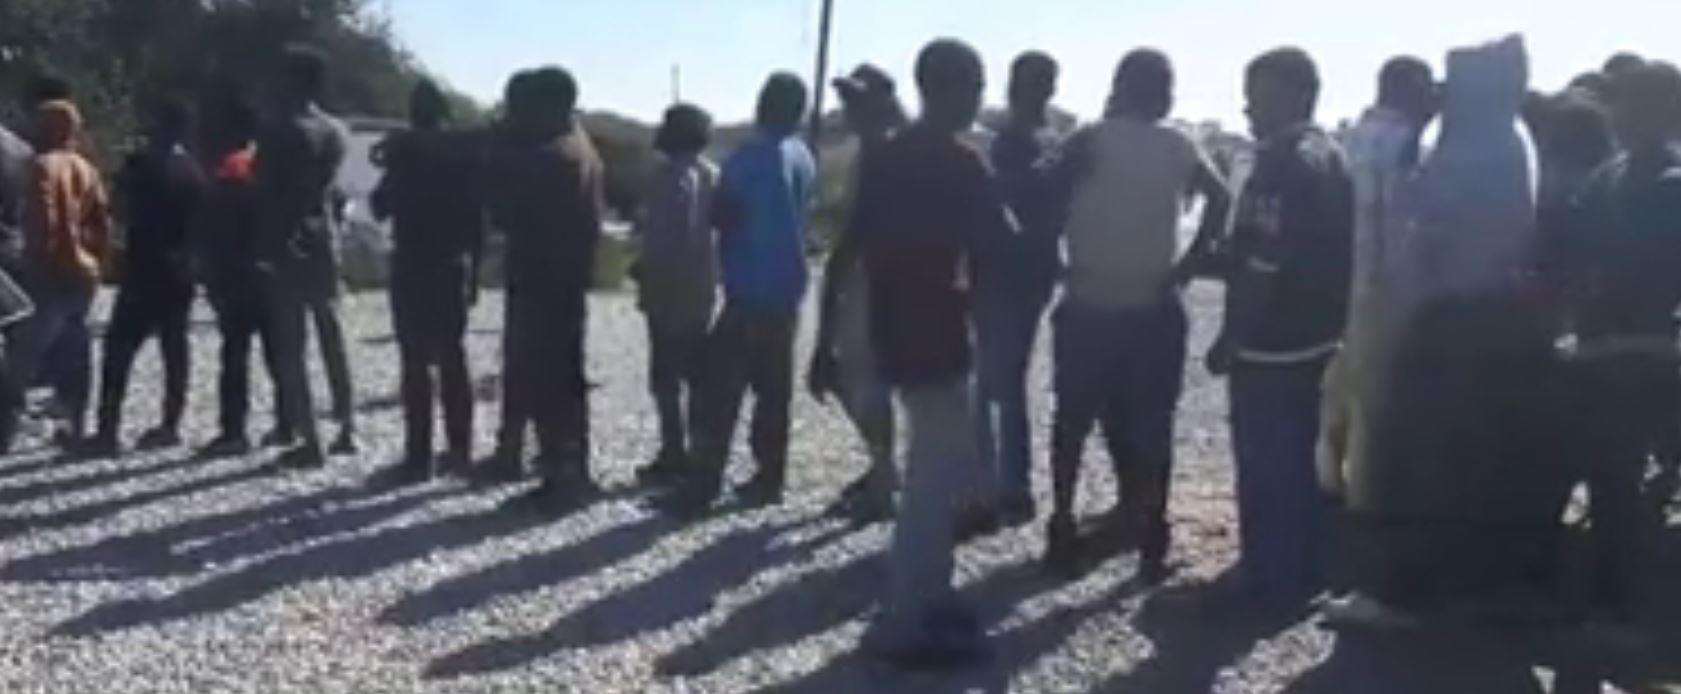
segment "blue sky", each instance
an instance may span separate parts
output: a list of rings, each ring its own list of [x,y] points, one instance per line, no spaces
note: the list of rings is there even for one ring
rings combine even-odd
[[[1385,2],[1354,0],[836,0],[833,68],[844,70],[868,59],[896,74],[909,98],[909,71],[917,49],[932,37],[953,36],[968,40],[985,55],[989,72],[988,101],[1001,102],[1008,61],[1023,49],[1040,48],[1059,58],[1064,70],[1059,104],[1086,118],[1099,113],[1114,64],[1125,51],[1143,44],[1163,49],[1174,59],[1179,79],[1177,117],[1221,119],[1228,127],[1241,127],[1241,72],[1245,62],[1264,49],[1291,42],[1307,49],[1318,59],[1325,84],[1321,115],[1328,122],[1355,114],[1372,99],[1375,70],[1392,54],[1414,53],[1439,65],[1447,48],[1516,31],[1529,38],[1536,84],[1552,89],[1621,48],[1673,60],[1681,58],[1681,0],[1405,0]],[[385,5],[404,44],[432,71],[485,102],[494,101],[507,75],[516,68],[547,63],[564,64],[580,78],[585,105],[652,121],[670,101],[672,65],[681,65],[683,98],[709,108],[722,122],[747,118],[760,81],[772,70],[789,69],[810,76],[816,43],[819,0],[386,0]]]

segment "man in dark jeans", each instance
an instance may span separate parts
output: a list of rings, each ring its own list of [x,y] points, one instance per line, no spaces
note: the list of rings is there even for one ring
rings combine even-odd
[[[544,480],[534,499],[546,507],[565,507],[592,494],[596,489],[589,472],[588,405],[583,363],[587,289],[590,285],[595,249],[600,237],[603,199],[603,164],[576,119],[577,85],[569,73],[554,66],[516,76],[509,85],[505,128],[490,148],[483,185],[491,222],[507,234],[508,297],[503,380],[511,407],[504,407],[504,430],[522,438],[527,420],[534,423],[541,451],[538,465]],[[516,458],[502,458],[503,465],[520,463]]]
[[[422,80],[412,93],[410,106],[413,129],[390,140],[383,151],[386,173],[372,197],[375,215],[395,219],[390,306],[401,359],[401,387],[405,420],[404,472],[418,480],[432,475],[433,435],[433,368],[438,370],[449,453],[445,465],[460,472],[471,462],[473,403],[464,343],[469,307],[475,297],[476,271],[482,237],[482,208],[474,189],[477,164],[476,150],[467,136],[442,130],[449,119],[449,106],[440,89],[429,80]]]
[[[157,336],[164,365],[165,391],[161,423],[141,437],[139,447],[151,449],[179,445],[190,370],[187,328],[194,292],[188,257],[189,228],[198,212],[206,190],[205,175],[184,143],[190,131],[190,115],[184,103],[168,101],[154,113],[151,134],[144,150],[131,156],[119,176],[118,191],[124,202],[128,232],[125,275],[105,338],[97,432],[87,446],[95,455],[114,455],[119,451],[122,408],[134,359],[147,337]]]
[[[1353,184],[1337,144],[1312,122],[1319,90],[1318,70],[1310,57],[1300,49],[1286,48],[1267,52],[1248,65],[1245,82],[1246,114],[1258,144],[1254,170],[1240,195],[1234,230],[1224,327],[1206,360],[1213,374],[1230,374],[1231,425],[1236,463],[1243,567],[1249,595],[1267,606],[1287,607],[1309,597],[1323,578],[1322,543],[1327,506],[1318,489],[1315,468],[1323,375],[1343,336],[1351,279],[1353,220]]]
[[[258,145],[257,175],[260,211],[259,254],[278,366],[277,399],[281,409],[282,431],[289,427],[303,440],[282,458],[283,465],[301,468],[317,468],[326,465],[314,413],[307,368],[307,313],[335,296],[338,281],[332,246],[337,222],[333,207],[332,185],[346,152],[348,131],[342,123],[322,110],[317,102],[325,87],[327,68],[325,57],[311,48],[288,47],[284,60],[281,112],[264,129]]]
[[[725,162],[714,202],[726,304],[710,333],[707,346],[708,367],[702,404],[695,410],[701,420],[694,424],[696,470],[670,501],[677,512],[694,512],[708,507],[720,493],[742,398],[749,386],[755,394],[751,444],[759,469],[751,481],[737,492],[744,501],[757,505],[778,504],[783,498],[787,459],[790,402],[793,394],[793,349],[799,309],[809,279],[805,256],[807,215],[816,174],[812,155],[796,134],[806,108],[807,88],[797,77],[780,72],[769,79],[759,97],[755,135]]]
[[[218,385],[220,434],[201,451],[210,458],[242,455],[252,449],[247,427],[250,404],[250,356],[253,340],[261,336],[263,355],[271,381],[279,382],[273,343],[267,332],[268,315],[258,277],[256,250],[252,234],[258,227],[255,180],[257,113],[243,97],[230,93],[212,103],[205,139],[209,150],[209,186],[195,230],[193,243],[198,272],[216,315],[221,338]]]
[[[1012,65],[1009,89],[1009,120],[991,146],[990,158],[1002,190],[1021,227],[1021,235],[983,255],[974,316],[978,335],[979,433],[981,456],[996,465],[1000,478],[999,520],[1011,526],[1029,523],[1036,517],[1030,477],[1032,463],[1026,378],[1036,338],[1060,268],[1057,234],[1062,215],[1043,163],[1060,147],[1059,136],[1049,123],[1048,107],[1055,90],[1059,67],[1051,57],[1036,50],[1022,54]]]

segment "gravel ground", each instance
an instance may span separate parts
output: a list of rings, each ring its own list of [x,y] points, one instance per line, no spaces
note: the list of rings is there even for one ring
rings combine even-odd
[[[399,489],[379,480],[400,449],[397,365],[383,294],[352,296],[345,309],[361,409],[364,452],[314,474],[275,474],[267,452],[241,459],[197,460],[186,449],[89,461],[59,460],[32,439],[0,463],[0,691],[7,692],[978,691],[1306,692],[1409,691],[1542,692],[1548,673],[1481,638],[1436,638],[1378,648],[1332,635],[1307,618],[1241,619],[1208,608],[1235,555],[1235,528],[1223,390],[1194,362],[1188,371],[1171,510],[1179,575],[1158,592],[1138,588],[1131,558],[1114,558],[1080,581],[1058,584],[1035,570],[1042,543],[1039,525],[971,543],[960,551],[959,580],[982,607],[997,650],[990,663],[954,673],[909,675],[891,672],[856,655],[856,644],[884,579],[885,524],[859,529],[823,517],[822,509],[865,463],[841,413],[801,395],[795,402],[790,501],[780,508],[725,514],[686,526],[649,513],[630,487],[632,469],[653,455],[657,430],[645,391],[643,326],[628,294],[602,294],[593,299],[590,344],[596,475],[612,492],[584,509],[559,518],[507,504],[525,485],[471,486],[453,480]],[[479,453],[489,453],[496,415],[500,296],[490,293],[474,313],[470,350],[480,384]],[[214,330],[206,313],[194,328],[196,374],[187,437],[202,444],[214,434]],[[128,405],[129,441],[155,417],[157,361],[146,352]],[[1082,504],[1094,515],[1112,503],[1112,478],[1094,445]],[[1208,342],[1217,295],[1200,287],[1195,295],[1194,355]],[[1037,436],[1048,429],[1047,372],[1042,356],[1032,375]],[[261,386],[254,431],[268,426],[267,390]],[[735,476],[751,471],[745,451],[737,451]],[[1043,499],[1050,486],[1041,469],[1036,483]]]

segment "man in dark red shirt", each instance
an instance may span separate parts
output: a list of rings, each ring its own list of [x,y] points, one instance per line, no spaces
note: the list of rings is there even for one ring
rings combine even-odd
[[[956,510],[961,502],[978,496],[992,480],[977,452],[971,398],[971,292],[975,252],[1017,231],[982,153],[959,137],[974,124],[985,82],[979,54],[963,43],[942,39],[927,46],[917,60],[916,77],[925,109],[920,119],[881,148],[862,172],[852,230],[861,245],[872,298],[872,334],[881,374],[897,395],[910,430],[902,497],[890,556],[893,577],[881,620],[866,640],[866,648],[904,666],[929,666],[964,660],[980,652],[982,633],[972,615],[960,605],[951,587]]]

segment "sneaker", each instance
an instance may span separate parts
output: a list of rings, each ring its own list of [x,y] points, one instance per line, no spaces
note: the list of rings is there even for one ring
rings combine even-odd
[[[200,456],[207,458],[223,458],[243,456],[249,453],[252,449],[250,441],[244,435],[234,434],[223,434],[201,449]]]
[[[714,508],[720,497],[716,484],[703,482],[696,480],[687,480],[679,486],[649,500],[649,506],[659,513],[682,519],[693,519],[707,514]]]
[[[683,452],[668,449],[663,451],[649,464],[636,470],[637,481],[639,485],[656,487],[669,485],[677,481],[683,474],[687,457]]]
[[[295,431],[289,427],[277,427],[263,436],[260,442],[263,447],[289,448],[297,445],[298,437]]]
[[[474,471],[470,453],[458,451],[449,451],[438,459],[434,468],[434,475],[464,478],[472,477]]]
[[[409,457],[394,465],[391,471],[391,479],[398,484],[406,485],[419,484],[431,481],[434,475],[434,466],[431,457]]]
[[[863,494],[843,495],[826,510],[826,515],[841,517],[861,526],[892,520],[896,510],[891,495],[884,495],[877,493],[861,493]]]
[[[1053,515],[1047,524],[1046,539],[1046,550],[1042,562],[1046,572],[1054,576],[1071,580],[1078,577],[1081,571],[1081,553],[1077,527],[1072,517],[1064,515]]]
[[[984,659],[988,653],[983,629],[972,611],[957,605],[934,607],[924,613],[911,633],[895,634],[893,628],[884,622],[864,638],[863,649],[875,657],[897,668],[910,671],[946,670],[967,666]]]
[[[280,456],[277,461],[278,465],[283,468],[297,470],[316,470],[324,468],[327,462],[326,457],[318,445],[305,444],[292,448]]]
[[[80,439],[64,439],[63,448],[78,456],[88,458],[112,458],[118,456],[121,451],[120,443],[115,434],[97,434],[93,437]]]
[[[1418,628],[1421,623],[1417,617],[1392,606],[1364,593],[1356,592],[1343,597],[1330,600],[1320,610],[1326,625],[1334,629],[1344,630],[1397,631]]]
[[[354,432],[347,428],[342,430],[329,449],[329,453],[336,456],[349,456],[359,454],[359,447]]]
[[[744,485],[736,489],[735,495],[742,504],[749,507],[779,506],[784,501],[784,484],[782,480],[772,479],[768,473],[759,472]]]
[[[1031,524],[1036,518],[1037,514],[1035,501],[1029,492],[1007,494],[1000,502],[997,511],[997,516],[1000,523],[1004,528],[1016,528]]]
[[[1001,531],[1003,527],[998,510],[988,505],[972,505],[959,513],[956,525],[956,542],[960,545],[974,540],[993,535]]]
[[[541,512],[564,512],[573,510],[601,495],[601,490],[588,476],[563,479],[557,478],[546,479],[529,494],[529,499]]]
[[[478,463],[473,470],[472,477],[477,481],[488,483],[510,483],[525,480],[529,475],[521,452],[499,447],[492,455]]]
[[[182,440],[179,434],[175,429],[166,427],[157,427],[143,434],[137,443],[136,447],[141,450],[157,450],[173,448],[181,445]]]

